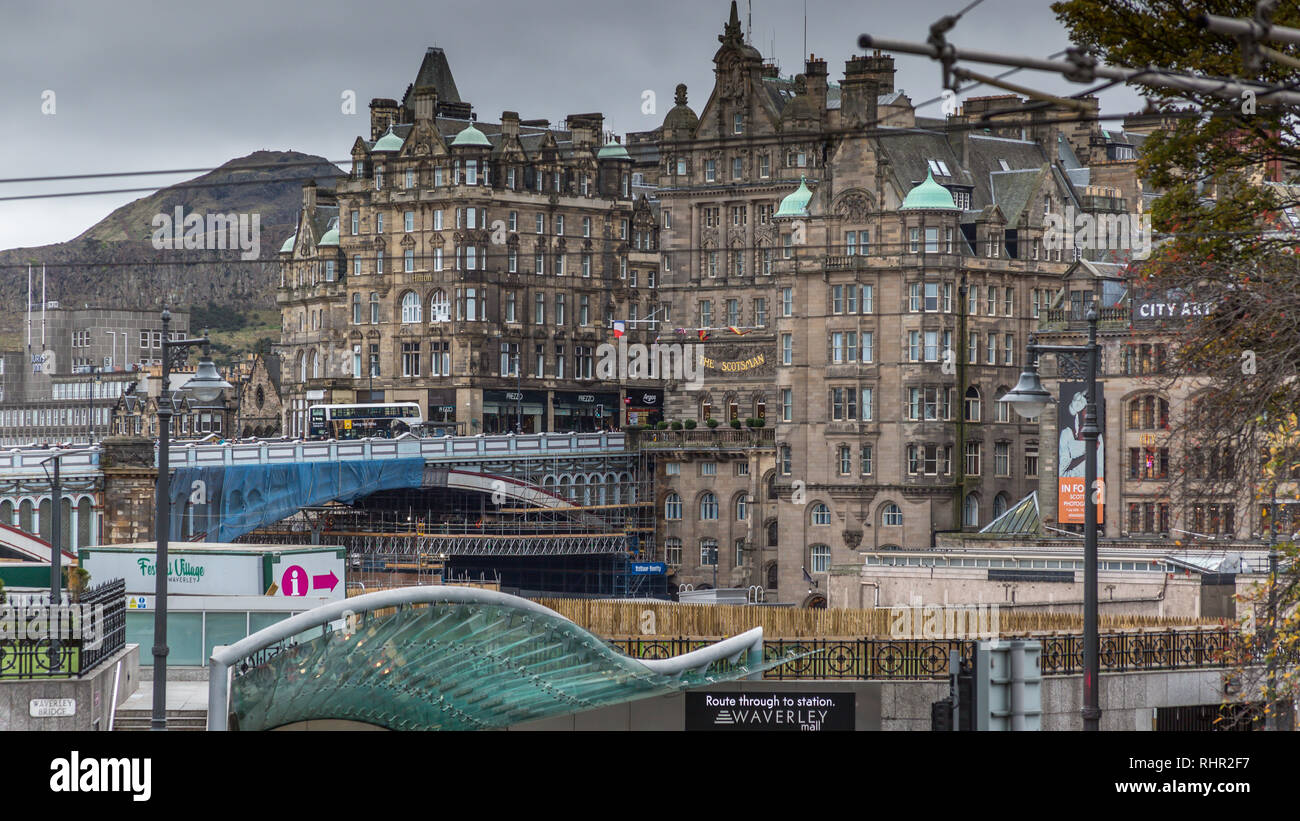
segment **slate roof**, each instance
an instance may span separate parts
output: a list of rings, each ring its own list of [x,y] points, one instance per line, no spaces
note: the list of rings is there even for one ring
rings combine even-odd
[[[402,106],[408,106],[414,89],[427,86],[433,87],[437,90],[439,102],[462,103],[461,99],[443,49],[430,46],[426,51],[414,82],[407,90],[402,100]]]

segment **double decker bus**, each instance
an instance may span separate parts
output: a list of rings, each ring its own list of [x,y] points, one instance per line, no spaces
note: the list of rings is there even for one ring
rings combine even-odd
[[[418,402],[402,403],[313,405],[309,409],[307,438],[315,440],[328,439],[340,440],[373,437],[391,438],[416,429],[423,425],[423,419]]]

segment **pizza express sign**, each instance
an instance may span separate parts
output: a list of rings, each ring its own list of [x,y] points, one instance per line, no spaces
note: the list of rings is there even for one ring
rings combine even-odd
[[[855,729],[855,698],[853,692],[689,692],[685,693],[685,729],[719,731],[851,731]]]

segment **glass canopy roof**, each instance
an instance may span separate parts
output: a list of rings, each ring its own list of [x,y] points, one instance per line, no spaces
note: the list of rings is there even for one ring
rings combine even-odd
[[[682,690],[694,686],[744,678],[788,662],[790,658],[773,659],[752,668],[742,663],[750,658],[743,650],[726,659],[708,659],[683,672],[665,672],[664,662],[644,663],[618,652],[568,619],[503,603],[440,602],[407,606],[369,614],[355,632],[330,631],[273,655],[262,663],[235,674],[231,706],[241,730],[269,729],[304,720],[346,719],[398,730],[463,730],[501,728],[518,723]]]

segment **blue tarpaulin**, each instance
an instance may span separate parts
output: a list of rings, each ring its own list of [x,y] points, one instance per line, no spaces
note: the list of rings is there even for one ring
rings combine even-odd
[[[419,457],[378,461],[343,461],[290,464],[186,467],[176,469],[172,474],[171,493],[170,539],[178,541],[198,539],[213,542],[229,542],[261,526],[282,520],[301,508],[336,501],[348,503],[357,498],[388,489],[421,487],[425,460]]]

